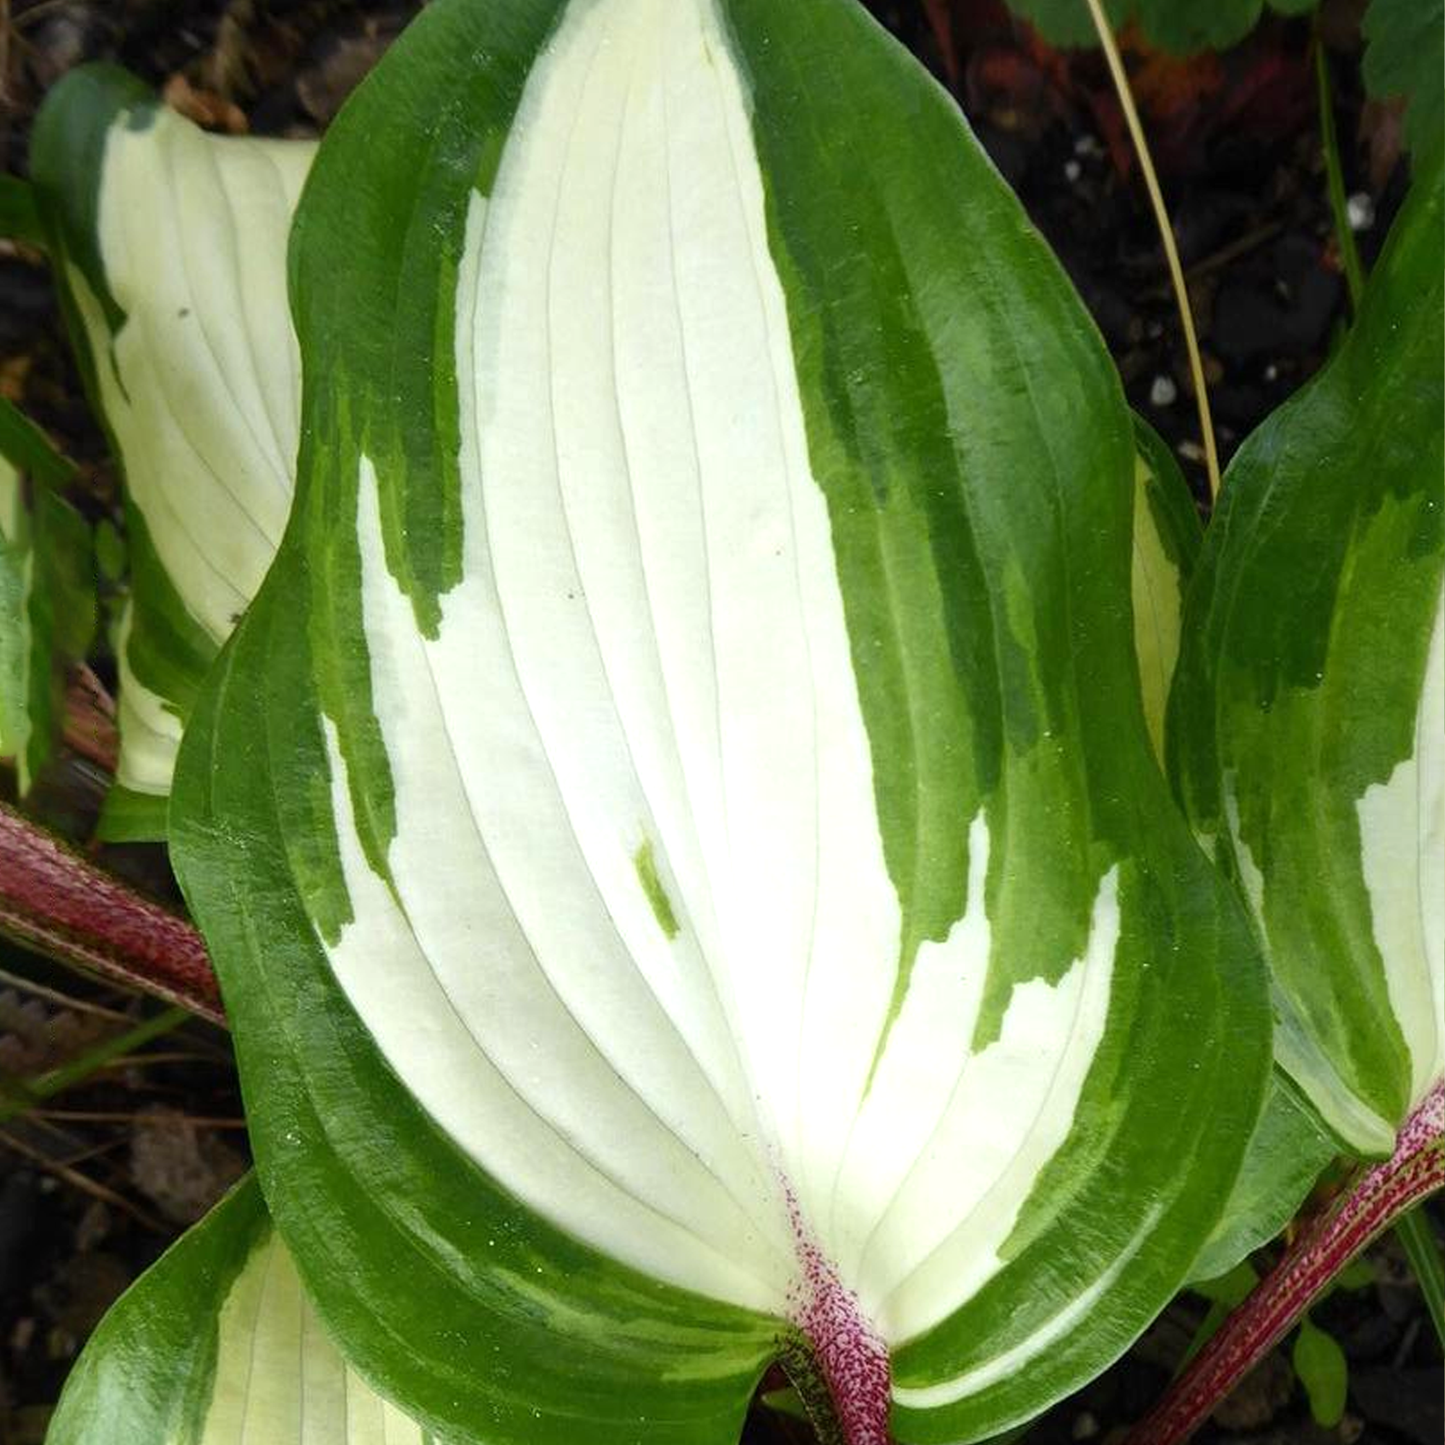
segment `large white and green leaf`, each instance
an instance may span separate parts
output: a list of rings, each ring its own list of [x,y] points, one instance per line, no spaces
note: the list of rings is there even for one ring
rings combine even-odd
[[[165,1445],[434,1445],[434,1437],[375,1391],[348,1365],[318,1319],[287,1249],[272,1227],[255,1180],[247,1179],[184,1236],[110,1309],[74,1366],[49,1427],[46,1445],[115,1445],[118,1441]]]
[[[113,285],[123,293],[130,335],[114,361],[120,387],[143,371],[147,383],[190,371],[197,328],[153,323],[176,299],[167,294],[176,284],[197,290],[164,250],[137,249],[126,230],[160,198],[201,248],[214,241],[217,226],[228,226],[260,275],[259,285],[215,289],[213,273],[202,278],[215,313],[199,325],[224,333],[242,326],[245,318],[222,307],[245,305],[261,317],[253,332],[278,336],[286,305],[282,276],[291,209],[312,147],[286,144],[277,195],[258,208],[244,190],[257,170],[256,145],[208,135],[155,103],[133,79],[105,67],[86,67],[53,94],[36,159],[42,175],[54,179],[70,263],[94,261],[98,276],[73,278],[89,362],[115,344],[94,298]],[[139,457],[145,475],[170,484],[141,487],[138,554],[139,630],[133,604],[124,613],[119,645],[123,747],[120,784],[109,801],[105,831],[115,837],[162,832],[163,806],[186,708],[213,653],[207,641],[187,633],[186,619],[197,616],[213,641],[229,634],[224,606],[237,616],[262,575],[265,552],[237,567],[232,532],[206,525],[205,513],[220,486],[263,513],[268,538],[277,530],[277,457],[294,451],[295,422],[286,412],[269,459],[249,426],[228,433],[221,419],[229,410],[243,424],[248,390],[269,353],[229,346],[216,350],[200,379],[215,388],[203,428],[168,437],[190,452],[178,461],[165,436],[189,409],[186,398],[162,387],[158,397],[115,418],[117,446]],[[1178,606],[1201,531],[1176,462],[1148,424],[1136,419],[1139,436],[1133,584],[1147,717],[1157,750],[1162,744],[1163,705],[1178,645]],[[163,556],[190,550],[203,565],[155,578],[150,533],[161,530]],[[217,182],[239,194],[230,209],[214,206]],[[132,654],[160,689],[145,686],[136,675]],[[123,146],[110,147],[117,126],[127,130]],[[293,366],[295,410],[299,411],[299,367]],[[78,239],[92,229],[96,256]]]
[[[296,222],[291,282],[305,375],[298,501],[276,567],[206,687],[181,750],[172,852],[224,978],[267,1197],[332,1329],[388,1391],[467,1440],[732,1442],[759,1371],[776,1352],[815,1363],[851,1444],[977,1438],[1030,1415],[1117,1356],[1182,1280],[1222,1207],[1263,1096],[1269,1050],[1261,973],[1245,916],[1188,837],[1149,752],[1130,599],[1136,449],[1118,382],[1082,305],[946,98],[851,2],[747,0],[439,0],[416,21],[328,133]]]
[[[1438,148],[1421,170],[1370,281],[1356,325],[1324,372],[1249,438],[1232,464],[1191,598],[1170,721],[1170,746],[1183,798],[1200,834],[1238,876],[1266,942],[1274,980],[1278,1057],[1332,1129],[1352,1150],[1378,1154],[1392,1149],[1397,1127],[1445,1071],[1445,684],[1442,674],[1442,476],[1442,311],[1441,172]]]
[[[117,780],[101,828],[110,837],[160,837],[182,724],[206,670],[263,578],[285,526],[292,492],[298,421],[299,363],[286,300],[285,244],[295,203],[315,149],[312,143],[212,136],[164,107],[133,77],[108,65],[75,70],[50,94],[36,123],[31,170],[85,375],[124,470],[132,593],[118,641],[120,750]]]
[[[20,793],[25,794],[50,758],[63,727],[66,670],[86,655],[97,622],[90,528],[59,491],[73,475],[73,467],[54,448],[47,437],[6,399],[0,397],[0,758],[13,759]]]

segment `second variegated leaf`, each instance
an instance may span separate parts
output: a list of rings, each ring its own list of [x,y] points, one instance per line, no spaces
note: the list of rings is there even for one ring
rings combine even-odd
[[[1442,316],[1441,166],[1439,146],[1424,161],[1372,276],[1355,326],[1325,371],[1249,438],[1231,465],[1191,598],[1170,721],[1171,750],[1183,797],[1202,839],[1233,869],[1254,910],[1274,970],[1278,1058],[1342,1142],[1359,1154],[1389,1154],[1400,1124],[1445,1072],[1445,676],[1442,672],[1442,572],[1445,568],[1445,478]]]
[[[111,839],[164,837],[166,803],[183,722],[208,667],[260,584],[285,528],[293,487],[299,403],[299,364],[286,301],[285,244],[295,203],[316,147],[308,142],[211,136],[159,103],[139,81],[114,67],[96,65],[75,71],[50,94],[35,126],[31,167],[82,370],[124,472],[131,592],[117,641],[121,752],[101,831]]]

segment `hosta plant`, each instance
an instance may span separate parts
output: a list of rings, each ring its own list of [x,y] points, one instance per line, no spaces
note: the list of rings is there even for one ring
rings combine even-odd
[[[217,956],[233,1013],[263,1186],[323,1312],[364,1369],[444,1432],[566,1438],[582,1416],[596,1439],[732,1439],[763,1365],[780,1353],[817,1375],[850,1437],[958,1440],[1021,1420],[1111,1358],[1178,1284],[1222,1200],[1259,1099],[1262,1017],[1244,920],[1182,832],[1147,748],[1127,608],[1133,437],[1115,378],[1072,293],[944,99],[853,7],[531,6],[448,5],[427,12],[326,138],[292,235],[293,303],[304,373],[297,503],[283,551],[190,722],[172,815],[173,856]],[[803,63],[841,68],[836,85],[794,88]],[[457,1338],[484,1340],[485,1370],[457,1352]]]
[[[55,1419],[56,1445],[91,1445],[118,1419],[183,1445],[253,1428],[275,1441],[732,1442],[765,1369],[783,1363],[824,1437],[854,1445],[982,1439],[1026,1420],[1109,1364],[1186,1280],[1221,1271],[1278,1228],[1333,1153],[1384,1150],[1439,1070],[1388,1094],[1367,1137],[1318,1085],[1384,1016],[1341,1007],[1304,1068],[1288,1027],[1374,962],[1347,953],[1301,982],[1266,906],[1287,846],[1253,847],[1251,874],[1193,798],[1273,766],[1259,734],[1276,694],[1216,690],[1234,644],[1206,619],[1222,579],[1251,575],[1241,524],[1213,527],[1194,575],[1200,529],[1169,451],[1130,415],[1103,345],[1059,268],[947,99],[851,0],[435,0],[313,147],[204,137],[114,71],[81,71],[56,90],[37,128],[33,173],[85,374],[125,470],[133,597],[120,635],[122,762],[106,821],[113,836],[162,835],[219,972],[242,1075],[258,1174],[133,1289],[89,1348]],[[1418,344],[1380,356],[1407,287],[1439,263],[1438,170],[1425,176],[1342,357],[1231,469],[1223,515],[1245,517],[1280,454],[1306,456],[1328,419],[1365,448],[1398,403],[1434,439],[1360,491],[1341,457],[1311,518],[1344,558],[1379,493],[1410,513],[1335,596],[1338,636],[1394,620],[1399,649],[1373,652],[1395,713],[1420,696],[1440,566],[1439,305],[1420,311]],[[1386,835],[1432,767],[1421,747],[1393,753]],[[1425,918],[1411,987],[1445,993]],[[1319,557],[1305,522],[1275,511],[1292,556]],[[1303,844],[1348,868],[1335,833]],[[1357,774],[1318,769],[1322,799]]]

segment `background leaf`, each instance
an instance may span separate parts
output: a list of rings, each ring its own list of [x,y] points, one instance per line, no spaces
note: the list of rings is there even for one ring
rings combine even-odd
[[[1149,424],[1136,415],[1134,422],[1138,454],[1136,462],[1131,589],[1145,719],[1156,756],[1163,764],[1165,714],[1179,652],[1183,603],[1202,542],[1203,530],[1197,509],[1175,457]]]
[[[286,522],[293,484],[299,367],[285,294],[285,242],[292,210],[314,151],[312,143],[210,136],[156,102],[136,79],[112,66],[82,66],[51,90],[34,127],[31,161],[38,201],[64,288],[67,314],[87,384],[125,473],[131,590],[118,641],[121,749],[117,777],[100,829],[110,839],[163,836],[167,795],[182,723],[205,672],[265,573]]]
[[[290,1257],[272,1229],[254,1179],[247,1179],[176,1243],[108,1312],[71,1372],[47,1435],[47,1445],[114,1445],[118,1441],[194,1445],[253,1440],[269,1445],[437,1445],[432,1436],[371,1390],[338,1353],[302,1289]]]
[[[32,187],[20,177],[0,173],[0,237],[21,242],[44,249],[45,241]]]
[[[1420,171],[1370,280],[1356,324],[1327,368],[1248,439],[1231,465],[1189,602],[1170,718],[1170,756],[1195,827],[1240,879],[1268,945],[1275,980],[1277,1057],[1338,1136],[1357,1152],[1386,1153],[1399,1123],[1445,1069],[1445,961],[1439,920],[1445,910],[1445,684],[1442,680],[1442,326],[1441,168],[1439,147]]]
[[[49,438],[10,401],[0,395],[0,454],[18,471],[28,475],[39,485],[51,488],[62,487],[74,477],[74,466],[58,452]]]
[[[1243,38],[1266,12],[1265,0],[1105,0],[1105,11],[1116,29],[1136,23],[1152,44],[1183,55],[1203,49],[1224,49]],[[1048,40],[1057,45],[1090,47],[1097,44],[1097,35],[1085,0],[1008,0],[1010,8],[1035,25]],[[1287,15],[1304,13],[1314,8],[1315,0],[1269,0],[1268,10]]]
[[[1291,1358],[1295,1371],[1308,1397],[1312,1416],[1318,1425],[1330,1429],[1338,1425],[1344,1413],[1348,1384],[1348,1365],[1343,1351],[1335,1339],[1305,1316],[1300,1323],[1291,1352]]]
[[[1362,22],[1366,43],[1363,71],[1366,87],[1377,96],[1406,98],[1406,139],[1418,157],[1438,145],[1445,134],[1445,0],[1372,0]]]

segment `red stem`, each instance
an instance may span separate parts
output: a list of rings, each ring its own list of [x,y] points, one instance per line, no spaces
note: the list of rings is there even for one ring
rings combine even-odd
[[[140,895],[89,862],[12,809],[0,803],[0,932],[23,944],[127,986],[140,989],[222,1025],[225,1021],[217,981],[200,935],[187,921]]]
[[[1129,1435],[1124,1445],[1176,1445],[1189,1439],[1249,1371],[1279,1342],[1323,1288],[1373,1239],[1418,1202],[1445,1184],[1445,1085],[1438,1083],[1403,1125],[1394,1156],[1362,1173],[1351,1188],[1318,1215],[1292,1244],[1278,1264],[1229,1318],[1151,1412]]]

